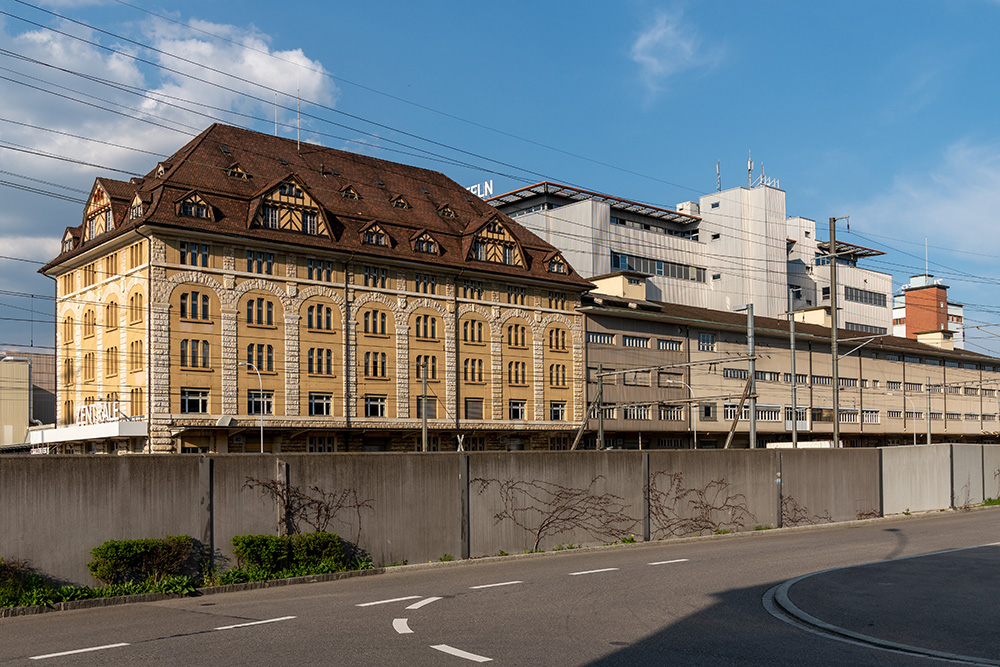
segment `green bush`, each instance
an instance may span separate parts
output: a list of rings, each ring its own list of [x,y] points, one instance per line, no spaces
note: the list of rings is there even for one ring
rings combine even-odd
[[[333,571],[342,571],[348,569],[348,562],[341,538],[337,534],[320,531],[294,535],[291,539],[292,564],[309,567],[315,566],[334,567]]]
[[[233,537],[232,542],[234,551],[240,568],[248,570],[259,570],[270,573],[280,571],[290,564],[291,556],[291,540],[286,536],[256,535],[241,535]]]
[[[272,579],[331,573],[363,568],[368,562],[359,558],[350,559],[340,537],[333,533],[319,531],[288,536],[252,535],[235,536],[232,541],[234,554],[237,558],[238,567],[216,577],[219,584],[231,584]]]
[[[193,539],[184,535],[161,538],[110,540],[91,550],[94,559],[87,565],[95,578],[108,585],[122,584],[128,582],[144,582],[149,579],[159,580],[172,575],[180,574],[192,555]]]

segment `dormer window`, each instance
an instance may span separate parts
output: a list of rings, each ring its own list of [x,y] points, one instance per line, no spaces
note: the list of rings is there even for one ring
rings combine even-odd
[[[387,234],[377,225],[373,225],[363,232],[363,243],[367,245],[372,245],[385,246],[389,245],[389,239]]]
[[[280,219],[279,209],[273,206],[262,206],[262,227],[270,229],[279,229],[279,217]]]
[[[351,186],[348,186],[341,191],[343,197],[347,199],[360,200],[361,198],[357,191]]]
[[[432,254],[438,254],[439,251],[437,242],[428,234],[424,234],[416,240],[414,244],[414,250],[417,252]]]
[[[472,245],[469,257],[476,260],[523,267],[524,264],[520,246],[516,240],[499,220],[494,219],[489,222],[477,233]]]
[[[72,251],[74,246],[74,242],[73,238],[71,234],[67,232],[63,239],[62,244],[62,252],[68,252]]]
[[[238,164],[235,164],[227,168],[225,172],[228,177],[234,178],[238,178],[244,180],[249,180],[249,174],[241,168]]]
[[[135,199],[129,209],[129,219],[134,220],[142,217],[143,213],[143,206],[141,200]]]
[[[567,266],[564,260],[559,255],[549,260],[547,268],[549,272],[559,274],[567,274]]]
[[[294,183],[288,182],[280,184],[279,191],[282,196],[297,198],[302,198],[303,194],[302,190],[297,187]]]
[[[208,208],[203,203],[188,200],[183,202],[181,205],[181,215],[189,217],[204,218],[208,218]]]
[[[401,195],[391,200],[392,207],[396,208],[407,209],[411,208],[408,202]]]
[[[318,234],[318,213],[307,211],[302,213],[302,231],[307,234],[314,235]]]
[[[446,205],[439,209],[439,213],[441,217],[446,218],[456,218],[457,216],[453,209]]]

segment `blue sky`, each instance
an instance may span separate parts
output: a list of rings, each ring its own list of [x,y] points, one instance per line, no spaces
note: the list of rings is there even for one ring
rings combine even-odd
[[[907,0],[875,2],[624,2],[592,7],[578,3],[345,3],[183,2],[0,1],[0,181],[83,199],[95,177],[148,170],[158,157],[79,138],[95,139],[168,155],[213,120],[189,112],[193,101],[219,108],[201,112],[225,121],[273,132],[274,87],[281,91],[278,105],[294,109],[297,86],[303,103],[302,138],[443,171],[466,186],[492,178],[497,194],[545,178],[670,208],[715,189],[718,160],[724,188],[745,185],[747,153],[787,192],[788,213],[815,219],[824,237],[829,216],[850,216],[850,233],[842,222],[837,237],[888,252],[867,265],[894,274],[897,287],[924,269],[924,237],[928,239],[931,272],[951,287],[950,297],[965,304],[968,324],[1000,323],[995,222],[1000,205],[1000,124],[996,123],[1000,73],[1000,3],[987,0]],[[52,259],[64,227],[80,222],[82,205],[0,185],[0,256],[37,260]],[[0,346],[52,344],[51,281],[33,274],[38,265],[0,258]],[[971,351],[1000,350],[1000,337],[974,330],[968,334]],[[49,94],[57,84],[90,96],[87,105]],[[51,152],[100,167],[40,157],[23,150]],[[113,80],[118,88],[98,85],[71,72]],[[167,55],[179,55],[218,70],[211,72]],[[280,110],[278,122],[294,124],[294,111]],[[143,113],[155,116],[155,125],[132,118]],[[145,64],[97,45],[142,58]],[[262,85],[229,79],[225,72]]]

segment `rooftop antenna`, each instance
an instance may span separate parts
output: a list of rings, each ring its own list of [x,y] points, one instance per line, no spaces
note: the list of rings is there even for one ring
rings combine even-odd
[[[753,163],[751,159],[751,153],[749,149],[748,151],[747,173],[748,177],[748,188],[752,188],[752,179]]]
[[[716,169],[717,173],[717,191],[721,193],[721,161],[717,161]]]

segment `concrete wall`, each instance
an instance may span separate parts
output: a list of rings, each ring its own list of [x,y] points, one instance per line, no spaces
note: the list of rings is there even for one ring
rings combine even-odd
[[[44,456],[0,456],[0,558],[28,559],[40,572],[73,583],[97,584],[86,569],[91,549],[106,540],[188,534],[213,549],[223,569],[232,566],[231,540],[234,535],[278,532],[279,509],[271,496],[247,485],[248,480],[283,480],[311,495],[316,486],[342,507],[326,528],[367,550],[376,564],[436,560],[447,554],[457,558],[527,550],[533,547],[535,531],[547,520],[552,522],[538,546],[602,544],[632,534],[641,539],[779,525],[779,463],[785,525],[845,520],[878,514],[880,489],[884,514],[942,509],[1000,496],[1000,445],[941,445],[882,449],[792,450],[549,452],[394,454],[179,455],[168,457]]]
[[[880,515],[880,498],[879,449],[828,449],[800,450],[779,450],[782,482],[782,527],[868,518]]]
[[[469,455],[470,554],[474,556],[495,555],[501,550],[511,553],[533,549],[535,532],[543,525],[548,526],[538,548],[549,549],[559,545],[591,545],[617,541],[621,533],[640,535],[644,513],[643,500],[644,479],[641,451],[587,452],[560,452],[484,453]]]
[[[984,486],[983,445],[971,444],[953,444],[951,453],[952,475],[951,483],[952,497],[951,503],[952,507],[964,507],[982,503],[984,499]]]
[[[886,515],[912,511],[924,511],[951,507],[951,445],[945,444],[882,448],[883,457],[882,470],[883,498],[883,510]]]

